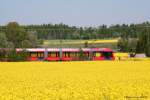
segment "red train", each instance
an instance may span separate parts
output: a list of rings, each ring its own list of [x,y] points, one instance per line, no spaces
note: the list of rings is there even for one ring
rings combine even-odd
[[[113,50],[112,50],[109,48],[81,48],[83,49],[75,48],[35,48],[21,49],[19,48],[15,50],[18,52],[22,52],[24,50],[29,53],[29,55],[28,60],[31,61],[45,60],[50,61],[71,61],[80,60],[81,57],[85,60],[113,60],[115,59]],[[82,56],[81,54],[82,52]]]

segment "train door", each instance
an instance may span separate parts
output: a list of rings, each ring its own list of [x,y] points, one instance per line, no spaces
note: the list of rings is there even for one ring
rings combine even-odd
[[[44,52],[37,52],[38,59],[40,60],[44,60]]]
[[[84,60],[89,60],[90,58],[90,52],[84,52],[84,56],[83,54],[84,58]]]
[[[93,60],[104,60],[104,58],[101,52],[100,51],[96,51],[94,52],[93,53]]]

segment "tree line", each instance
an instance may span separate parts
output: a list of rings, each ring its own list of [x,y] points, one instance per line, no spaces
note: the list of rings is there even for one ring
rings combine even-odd
[[[145,22],[140,24],[126,24],[118,25],[120,24],[108,26],[107,25],[103,25],[96,27],[79,27],[66,25],[62,23],[58,24],[51,24],[33,25],[20,25],[16,22],[10,22],[10,23],[4,26],[0,26],[0,32],[8,33],[8,29],[9,31],[12,26],[13,29],[13,24],[17,26],[19,26],[19,30],[23,33],[25,33],[36,34],[37,38],[38,39],[42,39],[46,40],[53,39],[103,39],[123,37],[130,38],[137,38],[140,33],[142,33],[146,30],[150,31],[150,24],[149,22]]]
[[[150,25],[149,21],[141,24],[129,24],[131,25],[126,24],[118,25],[120,24],[108,26],[107,25],[103,25],[96,27],[79,27],[66,25],[62,23],[58,24],[51,24],[33,25],[20,25],[20,29],[21,28],[25,30],[23,31],[29,32],[33,32],[37,34],[37,38],[40,39],[99,39],[112,38],[116,38],[121,36],[124,35],[132,37],[137,37],[138,33],[141,33],[146,27],[144,26]],[[4,26],[0,26],[0,31],[2,32],[4,32],[10,29],[7,27],[9,26],[10,22],[8,25]],[[17,24],[19,25],[20,24],[16,23]]]

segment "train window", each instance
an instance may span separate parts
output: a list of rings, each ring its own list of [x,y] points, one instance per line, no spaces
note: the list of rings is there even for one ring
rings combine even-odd
[[[38,57],[40,57],[40,53],[38,53]]]
[[[112,53],[110,52],[105,52],[103,53],[104,57],[106,57],[107,58],[112,57]]]
[[[38,57],[44,57],[44,53],[42,52],[38,52]]]
[[[72,52],[71,54],[70,52],[70,57],[76,57],[76,53]]]
[[[65,57],[70,57],[70,52],[64,52],[63,55]]]
[[[103,55],[99,52],[94,52],[94,56],[93,54],[94,57],[99,57]]]
[[[56,57],[57,55],[57,53],[55,52],[49,52],[48,55],[50,57]]]
[[[37,57],[37,53],[35,52],[31,52],[30,55],[32,57]]]
[[[98,51],[96,54],[96,57],[100,57],[101,55],[100,51],[99,53]]]

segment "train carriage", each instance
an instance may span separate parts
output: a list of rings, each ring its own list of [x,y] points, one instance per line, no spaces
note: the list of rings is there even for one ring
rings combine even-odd
[[[78,60],[79,54],[79,49],[77,48],[63,48],[62,51],[62,59],[63,61],[67,61]]]
[[[60,59],[60,49],[56,48],[49,48],[45,49],[45,57],[46,55],[45,59],[48,61],[59,61]]]
[[[24,50],[29,53],[29,56],[27,60],[32,61],[39,61],[43,60],[52,61],[60,61],[60,60],[64,61],[68,61],[85,60],[95,60],[93,61],[98,60],[114,60],[115,58],[113,54],[113,50],[112,50],[108,48],[80,48],[82,49],[76,48],[30,48],[26,49],[18,49],[15,51],[20,52]]]
[[[113,54],[113,50],[112,50],[109,48],[92,48],[92,54],[93,52],[92,56],[92,59],[95,60],[114,60],[115,58]]]
[[[21,52],[26,51],[27,52],[29,56],[28,56],[27,60],[31,61],[35,61],[44,60],[44,55],[45,49],[43,48],[33,48],[21,49],[20,48],[16,49],[17,52]]]

